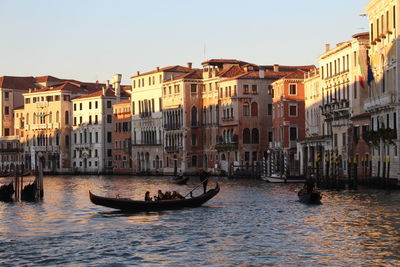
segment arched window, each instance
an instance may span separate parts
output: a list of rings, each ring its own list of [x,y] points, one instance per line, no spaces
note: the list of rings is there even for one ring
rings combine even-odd
[[[250,144],[250,130],[247,128],[246,127],[243,131],[243,144]]]
[[[249,104],[250,103],[247,102],[243,103],[243,116],[248,116],[250,115],[249,110]]]
[[[252,104],[251,102],[251,116],[258,116],[258,106],[257,102],[253,102]]]
[[[253,128],[252,131],[252,144],[259,144],[259,132],[257,128]]]
[[[194,106],[193,105],[191,112],[191,116],[192,126],[197,126],[198,122],[197,117],[198,119],[197,112],[197,108]]]
[[[69,123],[69,112],[67,111],[65,111],[65,124],[68,125]]]
[[[56,114],[56,123],[59,123],[59,111],[57,111]]]
[[[211,105],[209,108],[209,121],[211,125],[213,122],[213,109]]]

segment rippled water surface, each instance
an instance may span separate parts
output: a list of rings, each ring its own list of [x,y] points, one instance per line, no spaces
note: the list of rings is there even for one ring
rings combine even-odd
[[[200,208],[133,214],[124,214],[91,204],[87,193],[90,188],[95,194],[113,196],[117,195],[143,199],[146,189],[154,193],[158,190],[179,190],[182,194],[187,192],[199,181],[193,177],[186,186],[172,185],[166,177],[118,177],[95,176],[67,177],[45,177],[45,197],[41,203],[0,203],[0,266],[48,265],[57,266],[73,265],[80,266],[116,265],[121,266],[141,265],[148,266],[160,265],[173,266],[214,265],[264,266],[269,265],[287,266],[294,265],[299,266],[400,265],[400,191],[391,192],[368,190],[333,192],[325,192],[322,206],[308,206],[298,202],[296,193],[300,185],[277,185],[255,180],[234,180],[212,178],[209,187],[217,180],[221,186],[221,192],[213,199]]]

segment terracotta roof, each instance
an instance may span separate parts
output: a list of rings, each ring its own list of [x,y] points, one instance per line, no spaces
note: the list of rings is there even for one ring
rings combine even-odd
[[[131,102],[131,100],[129,99],[127,100],[126,100],[113,104],[115,105],[130,104]]]
[[[82,86],[80,86],[71,82],[61,82],[63,83],[56,84],[52,86],[42,88],[31,92],[32,93],[44,92],[51,91],[65,91],[80,92],[84,93],[86,92],[90,92],[88,89]]]
[[[359,114],[354,116],[350,118],[352,120],[365,118],[369,118],[371,115],[368,113],[361,113],[363,114]]]
[[[94,97],[103,96],[103,89],[96,91],[95,92],[80,96],[76,98],[73,99],[81,99]],[[113,88],[107,88],[109,89],[105,89],[105,96],[115,96],[115,92]],[[121,97],[129,97],[129,94],[123,90],[121,90]]]
[[[298,69],[297,71],[296,69],[296,71],[289,74],[283,77],[283,79],[304,79],[304,77],[305,71],[303,70]]]
[[[32,76],[24,77],[7,76],[3,76],[1,77],[0,78],[0,88],[14,89],[27,90],[30,88],[37,88],[39,87],[34,84],[36,82]]]
[[[191,72],[180,75],[175,77],[171,80],[167,80],[164,82],[175,81],[182,79],[202,79],[202,70],[198,69],[193,69]]]
[[[47,75],[45,76],[40,76],[33,78],[36,80],[34,81],[38,83],[47,82],[61,82],[62,80],[53,76]]]
[[[308,71],[314,68],[316,68],[315,65],[294,66],[292,66],[280,65],[276,64],[275,66],[273,65],[269,65],[259,66],[262,68],[268,70],[273,70],[276,65],[278,67],[278,71],[288,72],[292,72],[297,70],[301,70]]]
[[[250,63],[234,59],[211,59],[207,61],[200,63],[204,66],[205,65],[219,65],[228,64],[232,64],[245,65]]]
[[[155,70],[143,73],[139,73],[139,75],[131,76],[131,78],[139,77],[142,76],[159,72],[189,72],[193,70],[193,69],[187,67],[179,66],[181,65],[176,65],[174,66],[170,66],[162,68],[161,67],[158,71],[157,69]]]

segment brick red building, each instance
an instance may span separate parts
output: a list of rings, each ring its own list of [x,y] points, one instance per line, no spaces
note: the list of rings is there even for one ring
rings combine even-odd
[[[273,105],[272,109],[273,113],[272,125],[273,141],[270,145],[272,162],[271,173],[282,173],[288,175],[298,175],[299,169],[299,162],[297,159],[297,140],[305,138],[305,112],[304,79],[304,70],[298,70],[276,81],[272,84],[273,90]]]
[[[113,144],[113,167],[114,165],[113,173],[132,173],[132,163],[131,136],[131,100],[126,100],[121,102],[120,102],[113,105],[113,114],[114,118],[113,122],[114,126],[113,129],[114,133]]]

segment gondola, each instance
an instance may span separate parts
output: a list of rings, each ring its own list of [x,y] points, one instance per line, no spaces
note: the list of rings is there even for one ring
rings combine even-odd
[[[35,182],[29,184],[25,186],[24,187],[21,193],[21,199],[27,201],[34,202],[38,199],[36,199],[36,194],[37,188],[36,181],[33,181]]]
[[[308,193],[306,189],[301,189],[298,193],[299,201],[306,204],[314,204],[318,205],[323,203],[321,201],[322,197],[322,193],[318,191],[314,190],[313,192],[309,193]]]
[[[92,203],[98,205],[116,209],[123,211],[132,212],[155,211],[167,210],[184,208],[191,207],[196,207],[200,206],[212,198],[219,193],[220,189],[218,182],[214,189],[211,189],[206,193],[196,197],[182,199],[180,200],[172,200],[150,201],[142,201],[134,200],[123,198],[113,198],[97,196],[89,191],[90,199]]]
[[[13,201],[12,200],[12,196],[15,192],[13,185],[13,182],[9,182],[11,183],[7,185],[4,185],[0,186],[0,201],[9,202]]]
[[[182,177],[184,176],[180,177],[179,176],[172,179],[172,181],[176,184],[181,185],[185,185],[189,179],[189,177]]]

